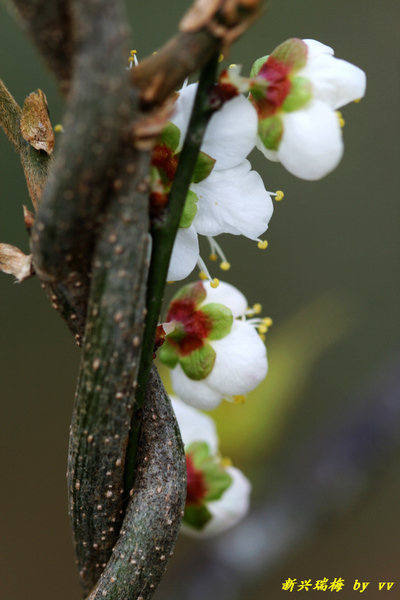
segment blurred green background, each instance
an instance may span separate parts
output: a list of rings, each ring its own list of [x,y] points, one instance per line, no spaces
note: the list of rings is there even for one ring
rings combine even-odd
[[[224,405],[214,413],[218,421],[222,451],[247,473],[254,487],[254,510],[264,511],[274,527],[264,530],[260,519],[260,537],[274,531],[269,543],[277,558],[256,568],[243,587],[233,585],[228,567],[218,579],[213,572],[232,538],[231,551],[240,558],[259,557],[255,536],[228,538],[215,544],[179,540],[168,575],[155,597],[192,600],[215,597],[187,580],[197,556],[206,566],[198,576],[202,582],[217,581],[221,589],[212,589],[216,599],[251,600],[286,597],[281,585],[288,577],[302,579],[345,578],[341,599],[353,598],[356,593],[352,588],[355,579],[371,582],[363,597],[377,598],[379,580],[397,582],[385,596],[398,599],[400,586],[400,492],[399,423],[388,434],[390,451],[378,452],[371,476],[368,459],[354,491],[349,490],[349,477],[335,486],[307,520],[299,507],[299,530],[279,553],[288,523],[281,525],[268,508],[271,499],[282,494],[296,504],[296,492],[289,489],[295,475],[318,461],[321,446],[311,440],[322,430],[322,445],[329,437],[330,423],[335,423],[332,446],[333,458],[340,465],[340,422],[345,427],[357,396],[356,422],[363,413],[363,399],[399,350],[400,249],[399,156],[399,43],[400,7],[397,0],[334,0],[271,0],[268,11],[236,45],[227,61],[242,64],[246,74],[255,60],[289,37],[315,38],[334,48],[336,55],[362,67],[368,76],[367,98],[344,109],[345,157],[337,170],[320,182],[302,182],[256,153],[250,157],[269,190],[284,189],[285,199],[276,205],[268,234],[269,248],[262,252],[249,240],[225,237],[221,240],[232,266],[227,278],[245,293],[250,303],[259,302],[275,323],[266,338],[271,370],[265,383],[241,406]],[[81,597],[68,523],[65,475],[69,425],[80,351],[34,279],[15,286],[10,277],[0,273],[0,393],[1,397],[0,450],[0,600],[68,600]],[[62,120],[62,102],[37,53],[16,24],[6,4],[0,5],[0,75],[19,103],[37,87],[47,94],[53,125]],[[28,250],[21,205],[30,203],[18,157],[0,132],[0,240]],[[127,2],[138,58],[158,49],[173,33],[189,2]],[[305,480],[302,505],[310,507],[315,496]],[[384,374],[377,382],[378,397],[389,377]],[[394,401],[400,403],[400,388],[395,386]],[[369,443],[368,432],[362,435],[367,453]],[[303,459],[301,451],[310,439],[311,444]]]

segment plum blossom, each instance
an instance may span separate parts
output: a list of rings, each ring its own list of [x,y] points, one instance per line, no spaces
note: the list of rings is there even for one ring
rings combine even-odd
[[[272,201],[259,174],[251,170],[251,166],[246,157],[255,146],[257,135],[257,112],[243,96],[237,96],[223,105],[222,109],[213,115],[206,130],[187,198],[172,254],[167,280],[181,280],[193,270],[199,258],[198,234],[206,236],[216,236],[223,233],[241,235],[257,240],[266,230],[273,211]],[[187,130],[198,84],[191,84],[181,90],[176,101],[175,112],[163,133],[160,143],[154,148],[152,162],[152,201],[159,205],[165,204],[170,190]]]
[[[230,399],[243,395],[255,388],[266,377],[268,365],[265,346],[255,328],[262,322],[258,319],[246,321],[247,301],[243,294],[230,284],[221,281],[217,288],[213,288],[209,282],[198,281],[182,288],[171,301],[166,321],[175,328],[165,337],[165,341],[159,351],[159,359],[171,369],[171,379],[173,388],[182,400],[188,404],[204,410],[213,409],[220,404],[223,398]]]
[[[185,449],[187,469],[187,498],[181,531],[193,537],[206,538],[217,534],[235,525],[248,512],[251,487],[250,483],[240,470],[230,465],[229,461],[220,458],[218,447],[218,439],[214,422],[209,416],[187,405],[177,398],[172,397],[172,404],[177,419]]]
[[[281,162],[288,171],[301,178],[309,180],[317,180],[331,172],[340,162],[344,149],[342,136],[340,115],[336,111],[341,107],[364,96],[366,87],[366,77],[364,71],[349,62],[335,58],[333,49],[315,40],[303,40],[292,38],[283,43],[274,50],[271,55],[259,59],[254,63],[251,74],[254,79],[251,88],[250,100],[257,110],[259,122],[257,146],[268,159]]]

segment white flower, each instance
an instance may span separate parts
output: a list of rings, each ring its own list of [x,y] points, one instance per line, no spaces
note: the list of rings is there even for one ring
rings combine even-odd
[[[270,56],[258,60],[253,67],[252,76],[256,76],[250,98],[258,112],[259,122],[259,135],[257,146],[268,159],[281,162],[289,172],[303,179],[318,180],[333,170],[339,163],[343,153],[343,143],[340,118],[335,111],[345,105],[364,96],[366,87],[366,77],[364,71],[349,62],[335,58],[333,50],[327,46],[314,40],[291,39],[278,46]]]
[[[218,453],[218,439],[214,422],[210,417],[193,408],[188,406],[177,398],[172,398],[172,404],[179,425],[186,454],[188,477],[187,504],[185,510],[181,531],[193,537],[204,538],[213,536],[235,525],[248,511],[251,485],[247,478],[236,468],[232,466],[226,466]],[[217,499],[209,499],[217,496]]]
[[[185,208],[184,217],[179,228],[168,273],[168,280],[179,280],[190,274],[196,264],[199,254],[197,235],[214,236],[224,233],[243,235],[251,239],[258,239],[266,230],[273,211],[272,201],[259,174],[251,170],[251,166],[246,157],[255,146],[257,134],[257,113],[248,101],[242,96],[238,96],[223,105],[222,109],[213,115],[208,125],[201,148],[202,157],[204,161],[190,187],[192,194]],[[178,130],[180,134],[178,139],[175,131],[164,138],[164,143],[168,143],[175,156],[181,151],[187,130],[197,88],[197,84],[191,84],[181,90],[171,122]],[[171,137],[177,145],[170,144]]]
[[[219,405],[223,398],[231,399],[236,396],[242,396],[256,387],[266,377],[268,365],[265,346],[255,329],[259,322],[242,320],[248,307],[246,299],[238,290],[228,283],[221,282],[217,288],[211,287],[210,282],[199,282],[188,285],[178,292],[171,302],[166,321],[175,323],[174,331],[166,336],[165,342],[159,352],[159,359],[171,368],[171,382],[176,393],[188,404],[208,411]]]

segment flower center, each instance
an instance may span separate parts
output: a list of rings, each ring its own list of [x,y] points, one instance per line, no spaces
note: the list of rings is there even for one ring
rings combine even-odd
[[[205,497],[207,493],[207,487],[205,481],[204,476],[202,471],[195,468],[192,458],[190,454],[186,454],[187,483],[187,488],[186,505],[200,505]]]
[[[265,92],[265,97],[261,99],[257,99],[257,102],[253,102],[260,118],[264,119],[276,113],[283,104],[291,89],[291,81],[289,77],[291,71],[291,67],[282,61],[277,59],[273,56],[269,56],[267,60],[262,66],[257,76],[262,78],[268,83]]]
[[[179,351],[180,356],[187,356],[192,352],[204,346],[205,341],[209,336],[212,329],[212,322],[209,316],[200,310],[195,310],[195,300],[186,298],[178,300],[172,302],[167,317],[167,322],[175,321],[176,325],[175,329],[168,339]]]

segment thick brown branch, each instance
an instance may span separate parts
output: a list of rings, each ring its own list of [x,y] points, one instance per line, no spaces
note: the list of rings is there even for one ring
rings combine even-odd
[[[121,168],[136,162],[138,171],[135,176],[122,179],[106,213],[95,251],[85,338],[70,438],[68,483],[70,503],[70,513],[81,580],[85,593],[89,593],[98,580],[118,537],[123,517],[123,479],[126,449],[134,406],[137,375],[140,357],[145,310],[146,287],[150,250],[150,238],[148,233],[147,178],[149,160],[145,154],[139,161],[136,151],[127,147],[121,158]]]
[[[113,553],[98,583],[87,600],[101,600],[105,597],[110,600],[147,600],[152,597],[166,569],[178,535],[186,497],[186,466],[180,434],[170,402],[155,367],[153,367],[148,383],[143,411],[143,426],[137,465],[137,475],[118,541],[114,548]]]
[[[72,76],[73,43],[72,34],[72,20],[70,4],[70,0],[13,0],[16,7],[21,24],[36,44],[47,64],[59,83],[60,89],[63,94],[67,94],[69,90]]]
[[[137,102],[129,87],[124,66],[126,29],[120,24],[126,22],[120,3],[103,0],[88,0],[84,2],[75,1],[74,16],[78,25],[75,35],[77,52],[74,64],[75,68],[68,108],[64,121],[64,135],[43,198],[32,232],[31,239],[35,270],[42,282],[52,289],[59,298],[58,305],[64,317],[68,320],[68,314],[74,306],[73,316],[78,330],[83,330],[86,314],[93,247],[99,224],[99,218],[110,197],[118,171],[117,167],[124,131],[135,118]],[[134,163],[128,168],[135,169]]]

